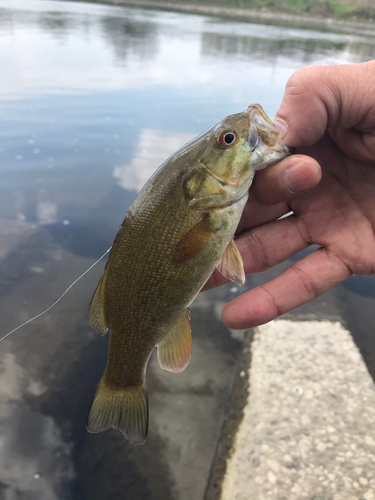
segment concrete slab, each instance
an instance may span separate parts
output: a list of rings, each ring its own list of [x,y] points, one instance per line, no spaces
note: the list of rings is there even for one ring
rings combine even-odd
[[[242,421],[237,432],[222,487],[221,500],[299,500],[305,498],[312,500],[375,500],[375,391],[373,382],[349,332],[338,322],[277,320],[257,329],[252,346],[252,363],[247,375],[250,389]]]

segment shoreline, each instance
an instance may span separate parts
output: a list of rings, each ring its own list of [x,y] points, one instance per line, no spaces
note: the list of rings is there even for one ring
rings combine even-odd
[[[229,7],[224,7],[212,5],[199,5],[191,3],[182,3],[174,1],[146,0],[82,0],[89,3],[95,3],[112,5],[117,6],[123,6],[147,8],[158,10],[165,10],[200,15],[208,15],[227,19],[228,18],[246,22],[250,22],[289,25],[298,28],[310,29],[313,28],[325,31],[337,31],[349,33],[359,33],[364,34],[369,31],[375,34],[375,19],[366,21],[362,20],[345,20],[340,18],[319,16],[312,14],[293,14],[280,11],[271,11],[265,8],[253,9],[241,9]]]

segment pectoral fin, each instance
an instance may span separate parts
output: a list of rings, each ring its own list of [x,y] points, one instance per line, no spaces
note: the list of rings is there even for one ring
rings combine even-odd
[[[96,289],[90,304],[89,315],[89,320],[92,327],[97,332],[99,336],[103,336],[107,333],[108,329],[105,323],[104,314],[104,280],[105,274],[103,274]]]
[[[160,367],[169,371],[177,373],[183,371],[187,366],[190,360],[191,355],[192,341],[190,323],[190,313],[188,308],[183,313],[181,317],[171,330],[167,334],[166,336],[158,345],[157,353]]]
[[[173,250],[172,255],[172,261],[176,264],[180,264],[190,260],[200,253],[204,249],[215,233],[215,232],[210,225],[209,216],[199,221],[195,226],[194,226],[178,241]]]
[[[228,246],[225,251],[221,262],[217,268],[221,274],[230,280],[235,282],[241,287],[245,282],[245,275],[242,258],[240,253],[233,239]]]

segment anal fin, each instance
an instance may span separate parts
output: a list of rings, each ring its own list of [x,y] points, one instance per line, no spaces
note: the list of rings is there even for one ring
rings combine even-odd
[[[99,336],[103,336],[107,333],[108,329],[105,323],[104,314],[104,280],[105,274],[103,274],[95,291],[90,304],[89,313],[89,320],[92,327],[97,332]]]
[[[242,258],[237,246],[233,239],[226,249],[223,255],[222,261],[217,267],[221,274],[225,277],[241,286],[245,283],[245,275]]]
[[[192,341],[190,323],[190,314],[189,309],[186,309],[177,322],[158,345],[157,353],[160,367],[169,371],[176,373],[183,371],[189,363],[191,355]]]

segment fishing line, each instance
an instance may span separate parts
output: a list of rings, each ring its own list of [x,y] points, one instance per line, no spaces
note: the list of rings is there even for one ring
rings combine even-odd
[[[13,333],[26,325],[31,322],[42,316],[48,312],[61,301],[64,296],[69,292],[76,283],[80,280],[109,253],[112,247],[109,247],[103,255],[84,272],[71,284],[55,302],[44,311],[20,325],[15,328],[9,332],[0,339],[0,343],[1,342]]]

